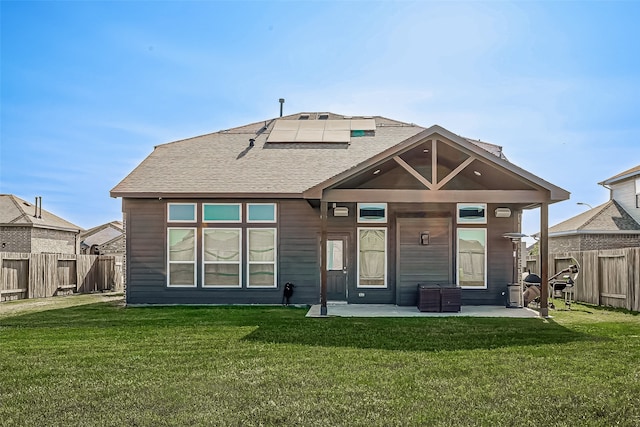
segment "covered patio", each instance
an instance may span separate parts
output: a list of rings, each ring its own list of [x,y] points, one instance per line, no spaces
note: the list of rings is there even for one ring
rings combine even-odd
[[[460,312],[420,312],[416,306],[399,306],[391,304],[356,304],[336,303],[328,302],[329,311],[329,316],[346,317],[492,317],[515,318],[535,318],[540,317],[539,312],[529,308],[507,308],[503,306],[478,306],[462,305]],[[311,307],[306,316],[307,317],[328,317],[321,314],[321,304],[316,304]]]

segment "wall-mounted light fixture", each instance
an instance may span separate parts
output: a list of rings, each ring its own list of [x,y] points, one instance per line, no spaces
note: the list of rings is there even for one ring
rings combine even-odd
[[[495,209],[495,217],[500,218],[507,218],[511,216],[511,210],[508,208],[503,207],[499,207]]]
[[[334,207],[333,212],[334,217],[345,217],[349,216],[349,212],[348,207]]]
[[[420,233],[420,245],[427,246],[425,245],[429,245],[430,241],[430,234],[428,231],[424,231]]]

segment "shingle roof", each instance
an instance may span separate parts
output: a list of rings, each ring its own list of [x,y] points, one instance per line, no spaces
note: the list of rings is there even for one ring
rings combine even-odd
[[[425,130],[423,127],[378,116],[372,117],[376,124],[375,135],[352,137],[350,144],[304,143],[268,143],[267,139],[276,120],[298,120],[302,114],[309,114],[309,120],[316,119],[320,113],[297,113],[277,119],[272,119],[218,132],[156,146],[153,152],[125,178],[110,191],[113,197],[189,196],[256,195],[267,196],[272,195],[297,197],[307,190],[356,167],[375,156],[398,145]],[[501,159],[506,160],[499,146],[476,140],[465,140]],[[331,113],[322,113],[328,115],[329,121],[352,118]],[[254,147],[249,146],[249,139],[254,139]]]
[[[609,185],[630,178],[640,175],[640,165],[639,165],[618,174],[599,183],[599,185]]]
[[[98,226],[81,233],[80,236],[81,243],[82,243],[88,246],[97,245],[101,245],[110,241],[124,234],[122,221],[114,221],[109,223]]]
[[[49,228],[73,231],[81,231],[80,227],[53,214],[45,209],[39,210],[39,216],[35,217],[35,205],[28,202],[14,195],[8,194],[0,194],[0,224],[5,225],[20,225],[37,227],[42,228]]]
[[[549,235],[577,234],[584,233],[594,233],[596,232],[604,234],[628,231],[633,233],[640,232],[640,225],[625,211],[623,207],[614,200],[611,200],[605,203],[551,227],[549,230]]]
[[[376,117],[377,127],[375,137],[355,137],[347,148],[341,149],[334,145],[306,143],[272,144],[265,143],[274,121],[262,122],[158,146],[136,169],[111,191],[116,194],[131,193],[272,193],[276,194],[289,193],[298,194],[319,183],[420,132],[424,128]],[[255,147],[249,147],[249,138],[255,139]],[[267,130],[261,132],[266,122]]]

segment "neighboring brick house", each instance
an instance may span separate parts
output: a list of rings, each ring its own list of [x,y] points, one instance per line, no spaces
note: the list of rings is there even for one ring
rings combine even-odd
[[[0,194],[0,252],[46,253],[53,253],[76,254],[79,250],[79,242],[78,238],[81,228],[61,218],[42,208],[41,198],[36,198],[36,204],[32,204],[13,195],[7,194]]]
[[[97,226],[85,231],[81,232],[80,237],[80,249],[82,254],[105,255],[124,255],[125,251],[125,243],[123,223],[120,221],[113,221],[108,223]]]
[[[553,253],[572,251],[599,250],[635,247],[640,247],[640,165],[601,182],[599,184],[610,190],[610,200],[603,204],[549,228],[549,251]]]

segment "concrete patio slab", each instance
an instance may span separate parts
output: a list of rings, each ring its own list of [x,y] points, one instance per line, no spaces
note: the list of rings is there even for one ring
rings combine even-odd
[[[390,304],[337,304],[327,303],[327,310],[328,316],[345,317],[453,317],[457,316],[476,317],[532,318],[536,318],[540,317],[540,313],[529,308],[507,308],[503,306],[462,306],[460,312],[420,312],[416,306],[398,306]],[[325,317],[320,314],[320,304],[312,306],[305,317]]]

